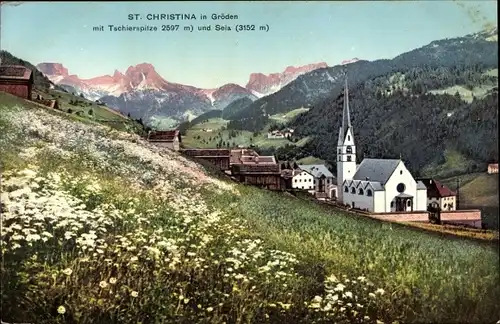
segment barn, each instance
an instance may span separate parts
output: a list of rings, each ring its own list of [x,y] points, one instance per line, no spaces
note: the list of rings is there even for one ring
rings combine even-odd
[[[230,149],[185,149],[181,152],[191,157],[202,159],[209,162],[218,167],[221,171],[226,171],[230,169]]]
[[[231,169],[232,176],[242,183],[259,187],[271,190],[282,190],[282,181],[280,166],[279,164],[269,164],[248,163],[244,164],[232,164]]]
[[[13,65],[0,65],[0,91],[3,91],[9,93],[18,97],[30,100],[32,99],[32,92],[34,83],[34,79],[33,74],[31,70],[23,66]]]
[[[172,150],[178,151],[180,149],[181,137],[179,130],[171,130],[167,131],[156,131],[148,133],[147,140],[152,143],[158,146],[168,148]]]

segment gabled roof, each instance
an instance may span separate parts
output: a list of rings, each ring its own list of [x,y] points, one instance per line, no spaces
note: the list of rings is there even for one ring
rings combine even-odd
[[[28,80],[30,79],[32,75],[32,71],[29,69],[23,66],[19,65],[1,65],[0,68],[0,79],[22,80]]]
[[[228,149],[185,149],[181,151],[188,156],[197,157],[229,157],[230,155],[230,150]]]
[[[314,177],[314,175],[308,171],[306,170],[298,169],[300,170],[292,170],[294,171],[293,175],[294,177],[301,174],[303,172],[304,172]]]
[[[237,164],[241,163],[241,157],[246,156],[258,156],[258,155],[254,150],[248,149],[234,149],[230,150],[230,163],[233,164]]]
[[[346,184],[349,188],[353,186],[357,188],[357,187],[361,187],[365,190],[369,187],[370,187],[375,191],[383,191],[384,189],[383,185],[382,185],[378,182],[371,181],[353,180],[345,180],[343,184],[345,186]]]
[[[170,130],[168,131],[154,131],[148,134],[148,140],[151,141],[165,141],[172,142],[174,141],[177,136],[178,138],[180,133],[179,130]]]
[[[435,197],[439,198],[444,197],[456,196],[456,193],[440,182],[436,180],[432,179],[420,179],[419,183],[420,182],[421,182],[426,185],[427,191],[427,196],[430,197]]]
[[[368,180],[371,182],[379,182],[383,185],[387,182],[401,161],[397,159],[364,159],[359,166],[353,178],[355,180]]]
[[[425,184],[421,181],[417,181],[417,190],[424,190],[424,189],[426,190],[427,188]]]
[[[310,173],[315,177],[318,178],[322,176],[323,175],[326,177],[334,177],[332,173],[328,170],[326,166],[321,164],[315,164],[313,165],[298,165],[300,169],[301,169]]]

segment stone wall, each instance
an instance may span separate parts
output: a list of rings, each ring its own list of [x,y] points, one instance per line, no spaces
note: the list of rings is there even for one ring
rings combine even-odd
[[[473,226],[481,229],[481,210],[458,210],[456,211],[441,211],[441,220],[443,223],[454,224],[459,224]],[[401,213],[372,213],[368,215],[378,219],[389,221],[402,222],[427,222],[429,217],[427,212],[406,212]]]

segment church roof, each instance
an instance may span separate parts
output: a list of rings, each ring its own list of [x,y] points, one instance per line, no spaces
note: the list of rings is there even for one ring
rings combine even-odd
[[[312,174],[315,178],[319,178],[323,175],[326,177],[334,177],[332,173],[325,166],[321,164],[315,164],[313,165],[299,165],[299,168],[303,170]]]
[[[356,180],[344,180],[344,185],[348,185],[346,186],[350,187],[354,186],[357,187],[361,185],[361,188],[365,189],[369,186],[371,186],[372,187],[374,191],[383,191],[384,189],[383,185],[379,182],[370,181]]]
[[[385,184],[393,173],[401,161],[397,159],[364,159],[359,166],[353,178],[355,180],[368,180],[371,182],[380,182],[380,184],[385,185]]]
[[[427,189],[426,185],[421,181],[417,181],[417,190],[420,190]]]

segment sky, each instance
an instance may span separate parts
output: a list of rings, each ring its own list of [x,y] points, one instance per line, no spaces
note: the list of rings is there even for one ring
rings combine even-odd
[[[356,58],[371,60],[391,58],[439,39],[461,36],[497,25],[497,1],[451,1],[375,1],[289,2],[285,1],[211,2],[35,2],[16,5],[2,5],[1,12],[0,48],[36,65],[42,62],[60,62],[72,73],[84,79],[113,73],[116,69],[124,73],[129,66],[150,62],[166,81],[213,89],[228,83],[246,84],[251,73],[281,73],[286,67],[321,62],[334,66],[347,59]],[[139,26],[150,25],[159,28],[165,24],[179,24],[179,31],[133,32],[109,32],[109,24]],[[147,20],[147,14],[177,14],[195,14],[197,20]],[[198,26],[211,25],[213,30],[217,24],[231,26],[231,31],[197,31]],[[238,15],[237,20],[213,20],[209,17],[214,13]],[[237,24],[256,26],[256,31],[234,31]],[[128,14],[141,14],[141,20],[128,20]],[[93,27],[104,25],[105,31],[93,31]],[[184,31],[184,26],[194,26],[194,32]],[[268,31],[259,31],[259,26],[270,26]],[[209,19],[200,21],[201,14],[207,15]]]

